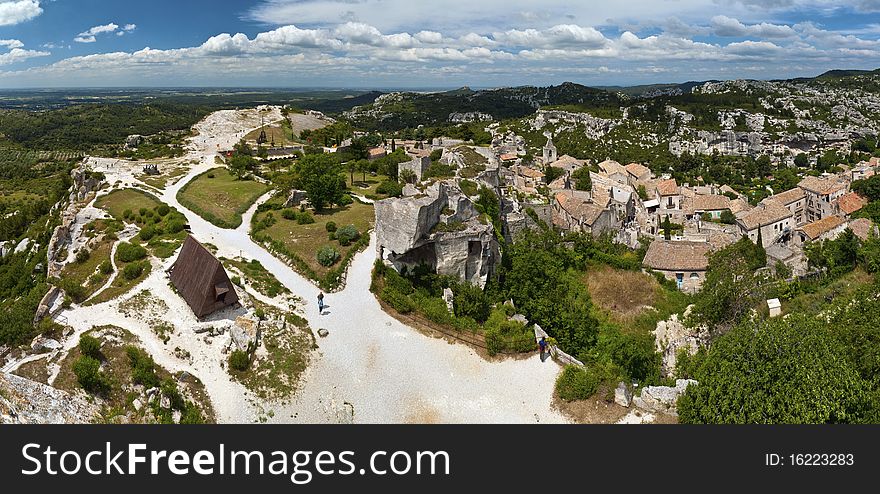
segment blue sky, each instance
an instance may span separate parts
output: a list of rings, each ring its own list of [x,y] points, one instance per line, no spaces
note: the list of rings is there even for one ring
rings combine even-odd
[[[249,86],[274,87],[429,87],[541,85],[572,81],[590,85],[622,85],[714,79],[749,78],[765,79],[815,75],[831,68],[880,69],[880,0],[636,0],[622,1],[448,0],[423,2],[414,0],[154,0],[147,2],[96,0],[0,0],[0,87]]]

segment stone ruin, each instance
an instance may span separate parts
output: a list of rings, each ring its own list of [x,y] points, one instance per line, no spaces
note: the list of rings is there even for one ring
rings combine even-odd
[[[377,248],[380,258],[397,270],[412,269],[424,264],[440,275],[451,275],[483,288],[500,262],[500,249],[492,224],[485,220],[477,210],[473,201],[463,194],[454,180],[435,183],[419,194],[407,197],[386,199],[375,203]]]

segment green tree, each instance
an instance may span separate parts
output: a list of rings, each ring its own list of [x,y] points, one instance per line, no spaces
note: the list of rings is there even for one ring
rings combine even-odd
[[[686,359],[679,370],[682,375],[698,380],[699,384],[690,386],[678,402],[679,420],[683,423],[725,423],[752,424],[861,422],[870,417],[874,407],[869,386],[846,357],[848,352],[828,325],[818,319],[804,315],[794,314],[784,319],[778,318],[762,322],[744,323],[715,341],[708,351],[701,351],[692,359]]]
[[[318,155],[307,155],[296,163],[296,175],[295,186],[305,191],[310,202],[315,210],[320,211],[333,204],[338,204],[346,189],[345,181],[339,170],[339,166],[329,155],[322,154]]]
[[[760,260],[756,260],[756,246],[749,239],[744,237],[739,241],[712,254],[709,259],[708,269],[702,290],[696,299],[688,321],[690,325],[706,324],[717,332],[722,332],[743,320],[762,297],[758,290],[761,280],[755,273]]]
[[[584,166],[576,170],[572,173],[572,178],[575,183],[575,189],[582,191],[588,191],[592,189],[592,184],[591,180],[590,171],[588,167]],[[643,186],[640,187],[644,188]]]

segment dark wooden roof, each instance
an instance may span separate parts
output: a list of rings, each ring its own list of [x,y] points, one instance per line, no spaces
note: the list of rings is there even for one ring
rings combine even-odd
[[[184,243],[183,247],[177,259],[168,272],[172,283],[193,311],[197,317],[201,318],[225,307],[238,303],[238,296],[220,261],[203,246],[190,235]]]

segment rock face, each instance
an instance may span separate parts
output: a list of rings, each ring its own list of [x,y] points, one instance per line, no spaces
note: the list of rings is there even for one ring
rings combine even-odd
[[[51,313],[52,309],[63,297],[63,291],[59,288],[53,286],[42,299],[35,314],[34,323],[35,325]]]
[[[126,138],[126,143],[125,145],[127,149],[133,149],[138,147],[144,142],[145,138],[140,135],[131,135]]]
[[[500,248],[494,233],[494,227],[480,216],[473,202],[461,192],[455,182],[438,182],[420,194],[408,197],[387,199],[375,204],[377,244],[379,256],[397,270],[411,269],[424,264],[439,274],[454,276],[479,286],[483,287],[500,261]]]
[[[245,351],[249,351],[259,343],[260,333],[260,322],[256,321],[243,316],[237,318],[235,322],[230,329],[231,337],[238,349]]]
[[[90,403],[82,397],[65,392],[40,383],[10,374],[0,373],[0,424],[65,424],[92,423],[98,416],[99,410],[97,406]]]
[[[650,386],[643,389],[640,396],[633,398],[632,404],[638,408],[649,412],[664,413],[672,415],[677,415],[676,407],[678,398],[684,393],[688,386],[692,384],[696,385],[699,382],[692,380],[678,379],[675,387],[661,386]]]
[[[677,356],[681,350],[685,350],[691,355],[695,354],[700,347],[708,343],[709,335],[705,328],[687,328],[679,319],[678,315],[674,315],[667,321],[660,321],[654,331],[656,349],[662,356],[662,371],[664,376],[670,376],[674,373],[677,362]]]
[[[284,204],[284,208],[298,207],[305,201],[307,197],[307,192],[300,190],[292,190],[288,199]]]

